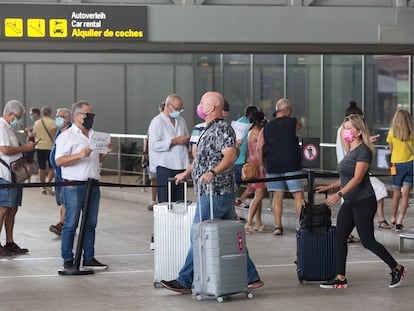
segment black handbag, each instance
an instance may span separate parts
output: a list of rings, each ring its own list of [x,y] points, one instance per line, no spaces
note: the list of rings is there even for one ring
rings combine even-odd
[[[300,226],[303,228],[308,228],[312,233],[317,234],[326,233],[332,224],[331,217],[331,209],[325,203],[316,205],[309,206],[307,202],[303,201],[301,210],[300,219]]]

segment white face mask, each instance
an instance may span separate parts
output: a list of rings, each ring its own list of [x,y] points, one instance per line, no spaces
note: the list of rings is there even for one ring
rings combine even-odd
[[[175,111],[175,110],[171,112],[170,115],[171,118],[176,119],[179,117],[182,110],[180,111]]]

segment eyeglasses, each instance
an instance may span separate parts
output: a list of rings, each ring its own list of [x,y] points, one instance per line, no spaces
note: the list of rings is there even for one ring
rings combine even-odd
[[[13,112],[12,113],[16,118],[20,120],[22,117],[23,116],[20,117],[16,114]]]
[[[184,111],[185,110],[181,108],[177,108],[175,107],[171,104],[169,104],[173,109],[175,111],[180,112],[180,113]]]

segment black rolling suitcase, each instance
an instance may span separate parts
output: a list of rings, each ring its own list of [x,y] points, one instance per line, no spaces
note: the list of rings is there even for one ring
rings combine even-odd
[[[331,225],[331,211],[329,207],[324,204],[313,205],[313,194],[309,196],[309,204],[303,201],[300,219],[300,228],[297,229],[297,275],[299,282],[310,281],[325,281],[334,278],[336,274],[335,270],[335,237],[336,227]],[[326,199],[327,193],[324,194]]]
[[[297,229],[297,275],[299,282],[312,281],[325,281],[334,278],[336,274],[335,269],[335,237],[336,227],[330,226],[325,233],[312,233],[309,228],[301,228]]]

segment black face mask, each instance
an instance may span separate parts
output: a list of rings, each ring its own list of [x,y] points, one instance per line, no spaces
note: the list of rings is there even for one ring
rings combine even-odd
[[[84,128],[88,130],[92,128],[93,123],[94,119],[94,114],[90,113],[87,113],[85,119],[84,117],[83,124]]]

